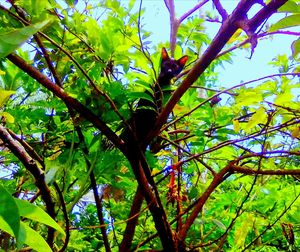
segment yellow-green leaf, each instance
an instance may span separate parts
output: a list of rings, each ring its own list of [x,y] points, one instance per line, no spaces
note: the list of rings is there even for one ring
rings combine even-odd
[[[300,127],[296,127],[292,129],[291,134],[293,138],[297,138],[300,137]]]
[[[291,15],[280,20],[276,23],[271,26],[269,30],[270,32],[279,30],[285,28],[292,27],[300,25],[300,14],[293,14],[295,15]]]
[[[238,29],[233,35],[228,42],[228,43],[232,43],[237,41],[243,31],[242,29]]]
[[[240,130],[240,125],[238,120],[237,119],[233,119],[233,127],[235,132],[239,132]]]
[[[256,91],[250,90],[243,90],[245,91],[241,91],[239,95],[236,98],[236,106],[240,107],[241,106],[247,106],[256,104],[262,101],[263,99],[262,94],[258,92],[260,92],[260,90],[254,90]]]
[[[226,226],[219,220],[215,219],[212,219],[212,222],[217,225],[217,226],[223,230],[226,230]]]
[[[9,97],[15,93],[15,91],[9,90],[0,90],[0,107],[1,107],[6,103],[9,98]]]
[[[43,237],[37,232],[28,226],[21,222],[21,226],[25,229],[26,234],[26,238],[24,242],[26,244],[32,248],[32,249],[37,251],[40,252],[52,252],[52,250],[47,243]]]
[[[5,117],[7,122],[12,123],[16,122],[15,121],[15,119],[10,113],[6,112],[0,112],[0,116],[1,116]]]
[[[265,110],[264,107],[260,107],[253,115],[250,119],[248,123],[246,124],[245,131],[247,133],[249,133],[251,130],[252,129],[259,124],[263,124],[267,122],[267,115]]]
[[[296,13],[300,13],[300,4],[299,6],[296,2],[292,1],[287,1],[287,2],[277,10],[280,12],[287,12]]]
[[[253,222],[254,218],[252,214],[250,213],[246,215],[243,223],[235,229],[234,236],[235,245],[238,247],[243,247],[245,244],[246,238],[248,234],[248,232],[252,230],[253,228]]]
[[[286,104],[292,101],[293,97],[293,96],[288,90],[287,92],[277,95],[277,98],[275,100],[275,104],[277,104],[281,105]]]

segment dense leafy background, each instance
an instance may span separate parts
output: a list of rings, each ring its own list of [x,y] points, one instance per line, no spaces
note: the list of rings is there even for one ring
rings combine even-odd
[[[174,91],[194,69],[196,79],[176,104],[161,132],[163,148],[156,152],[146,151],[146,158],[153,175],[162,205],[172,229],[186,250],[210,251],[214,250],[241,251],[248,249],[255,251],[296,251],[300,250],[299,233],[300,224],[299,151],[300,128],[299,83],[299,23],[300,1],[291,0],[278,10],[286,16],[278,16],[273,23],[265,22],[254,33],[245,25],[238,29],[201,75],[195,65],[212,42],[213,38],[206,28],[210,22],[220,26],[227,17],[219,1],[213,1],[215,8],[204,1],[198,4],[193,11],[169,22],[174,31],[171,41],[152,42],[150,31],[144,30],[143,21],[144,9],[139,1],[52,1],[9,1],[0,4],[0,102],[1,130],[0,231],[0,247],[9,250],[31,247],[38,251],[118,251],[126,236],[125,227],[138,215],[135,232],[129,247],[136,250],[161,249],[164,245],[155,225],[157,218],[145,200],[139,207],[136,201],[137,180],[129,162],[109,133],[98,126],[98,119],[119,136],[137,101],[156,80],[159,70],[161,47],[166,46],[175,59],[188,54],[189,60],[186,69],[173,86]],[[235,56],[245,50],[250,56],[255,53],[255,45],[262,39],[272,40],[274,36],[294,36],[290,55],[277,55],[274,44],[274,60],[270,63],[276,69],[272,75],[263,76],[263,68],[255,80],[247,80],[224,87],[218,71],[224,63],[239,64]],[[29,76],[33,69],[25,66],[34,67],[45,79],[37,79]],[[74,99],[95,115],[91,118],[75,104]],[[56,91],[46,84],[45,78],[62,89]],[[165,0],[171,14],[174,2]],[[138,214],[130,217],[130,209],[135,207]],[[16,64],[16,54],[24,61],[20,65]],[[61,90],[69,96],[59,95]]]

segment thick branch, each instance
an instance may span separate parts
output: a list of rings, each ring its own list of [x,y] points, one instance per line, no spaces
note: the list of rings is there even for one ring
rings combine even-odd
[[[248,27],[254,32],[262,23],[274,13],[283,5],[289,0],[272,0],[263,8],[252,18],[250,19],[248,23]]]
[[[129,162],[130,161],[132,168],[142,192],[148,205],[154,221],[156,229],[158,233],[164,249],[164,251],[175,251],[173,236],[172,231],[163,208],[159,205],[157,200],[155,196],[152,192],[149,185],[141,164],[140,160],[136,160],[135,158],[130,158]]]
[[[227,18],[224,22],[219,31],[208,48],[203,55],[195,64],[181,84],[176,90],[173,94],[163,110],[159,116],[153,131],[153,135],[156,135],[161,127],[164,123],[174,107],[183,95],[187,90],[197,79],[205,70],[215,58],[238,28],[238,22],[244,18],[248,11],[255,2],[255,0],[242,0],[234,11],[232,15]]]
[[[175,9],[174,0],[165,0],[165,4],[169,12],[170,20],[170,45],[171,57],[174,57],[174,53],[176,44],[176,36],[180,22],[176,19],[175,13]]]
[[[187,90],[197,79],[217,56],[228,41],[234,33],[235,33],[239,26],[239,22],[245,18],[247,13],[252,6],[257,1],[253,0],[242,0],[238,5],[231,15],[224,21],[220,29],[210,45],[199,60],[195,64],[181,84],[173,94],[163,110],[159,116],[153,131],[150,135],[157,135],[161,127],[164,123],[174,107],[183,95]],[[281,6],[288,0],[273,0],[249,21],[249,25],[253,31],[260,25],[272,14]]]

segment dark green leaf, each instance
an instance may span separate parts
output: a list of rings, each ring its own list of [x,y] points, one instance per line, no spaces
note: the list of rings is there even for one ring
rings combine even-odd
[[[13,233],[17,240],[18,240],[19,236],[20,226],[20,216],[18,207],[14,199],[5,188],[1,185],[0,186],[0,215],[3,219],[9,226],[12,229]]]

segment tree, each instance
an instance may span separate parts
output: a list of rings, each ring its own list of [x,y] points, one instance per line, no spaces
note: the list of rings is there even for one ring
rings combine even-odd
[[[150,41],[151,33],[143,28],[143,2],[106,0],[97,2],[89,1],[8,1],[0,5],[0,38],[1,122],[0,127],[2,176],[0,190],[0,247],[7,250],[32,248],[38,251],[119,251],[149,250],[180,251],[221,250],[244,251],[248,249],[272,251],[284,250],[295,251],[300,248],[300,242],[296,239],[299,232],[299,140],[300,136],[299,107],[299,38],[292,43],[292,56],[273,54],[276,59],[271,63],[278,69],[272,75],[262,76],[228,87],[223,87],[216,68],[226,62],[236,64],[234,53],[246,49],[251,57],[261,39],[270,39],[274,36],[300,36],[291,28],[299,25],[300,4],[297,0],[274,0],[268,1],[240,0],[230,14],[219,0],[213,0],[211,9],[208,0],[201,1],[180,17],[176,17],[174,0],[164,0],[170,16],[170,41],[156,45]],[[130,144],[120,136],[125,129],[134,136],[130,121],[139,98],[145,98],[158,77],[160,52],[163,46],[168,48],[171,56],[177,58],[185,54],[189,56],[187,67],[175,80],[171,97],[167,101],[143,143]],[[219,26],[217,34],[211,39],[205,27],[211,22]],[[280,20],[279,12],[286,14]]]

